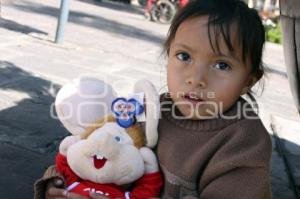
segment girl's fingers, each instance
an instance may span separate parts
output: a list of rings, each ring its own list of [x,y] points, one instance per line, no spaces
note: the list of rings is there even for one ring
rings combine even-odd
[[[67,199],[90,199],[84,196],[73,193],[68,192],[67,195]]]
[[[52,197],[60,197],[65,198],[67,194],[67,191],[66,190],[53,187],[51,187],[47,190],[46,194]]]
[[[68,199],[65,197],[50,197],[48,196],[44,199]]]
[[[67,192],[67,191],[63,189],[60,189],[52,187],[50,188],[49,188],[47,192],[47,196],[46,199],[48,198],[59,199],[90,199],[84,196],[73,193]],[[91,198],[94,199],[110,199],[102,195],[95,193],[91,192],[90,195]]]
[[[93,199],[110,199],[102,195],[98,194],[94,192],[90,192],[90,197]]]

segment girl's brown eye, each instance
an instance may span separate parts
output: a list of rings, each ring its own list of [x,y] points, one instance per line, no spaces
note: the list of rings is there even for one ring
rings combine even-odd
[[[188,53],[182,52],[177,54],[176,55],[177,59],[181,60],[179,61],[187,62],[191,62],[191,59]]]

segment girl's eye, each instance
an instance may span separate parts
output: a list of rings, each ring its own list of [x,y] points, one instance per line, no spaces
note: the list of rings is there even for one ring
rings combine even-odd
[[[119,136],[115,136],[115,140],[118,142],[122,141],[121,140],[121,137]]]
[[[189,62],[191,61],[191,59],[189,55],[189,54],[182,52],[184,53],[180,53],[176,54],[176,56],[180,61]]]
[[[214,66],[216,69],[223,70],[227,71],[231,69],[230,65],[224,62],[220,62],[214,65]]]

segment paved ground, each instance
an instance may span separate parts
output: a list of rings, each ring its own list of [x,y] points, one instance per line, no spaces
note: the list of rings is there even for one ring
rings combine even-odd
[[[67,133],[60,123],[50,117],[49,110],[58,89],[65,83],[81,75],[90,75],[100,77],[106,77],[114,83],[121,81],[127,84],[114,84],[125,93],[135,80],[145,77],[152,80],[160,92],[165,91],[165,62],[161,53],[161,44],[167,32],[169,26],[145,21],[142,15],[142,9],[135,5],[130,6],[115,2],[107,1],[100,3],[95,3],[91,0],[71,1],[71,10],[69,22],[66,28],[64,45],[57,45],[53,43],[59,9],[59,1],[17,0],[19,1],[6,0],[2,10],[2,17],[0,21],[0,147],[0,198],[11,199],[32,199],[32,184],[43,172],[47,166],[53,163],[53,158],[59,142]],[[293,174],[296,185],[300,186],[300,167],[299,163],[300,147],[299,133],[300,129],[299,118],[294,107],[286,76],[283,54],[281,46],[267,43],[264,57],[264,61],[269,68],[268,77],[265,81],[265,89],[263,95],[257,98],[261,109],[260,114],[273,139],[274,143],[272,166],[272,183],[273,199],[295,198],[293,191],[292,181],[288,177],[289,171]],[[281,148],[276,145],[274,133],[280,138]],[[284,161],[290,165],[290,169],[286,168]]]

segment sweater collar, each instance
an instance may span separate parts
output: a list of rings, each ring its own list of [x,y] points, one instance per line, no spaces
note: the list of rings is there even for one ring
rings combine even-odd
[[[247,101],[240,97],[236,103],[230,108],[220,116],[211,119],[195,120],[179,118],[177,117],[175,118],[172,113],[172,108],[174,113],[178,116],[182,116],[182,115],[171,99],[170,95],[167,93],[165,93],[160,96],[161,104],[162,117],[166,119],[176,126],[187,130],[198,131],[213,131],[222,129],[240,120],[245,118],[244,113],[243,115],[244,110],[247,110],[247,115],[254,117],[257,116],[254,112],[251,106]]]

